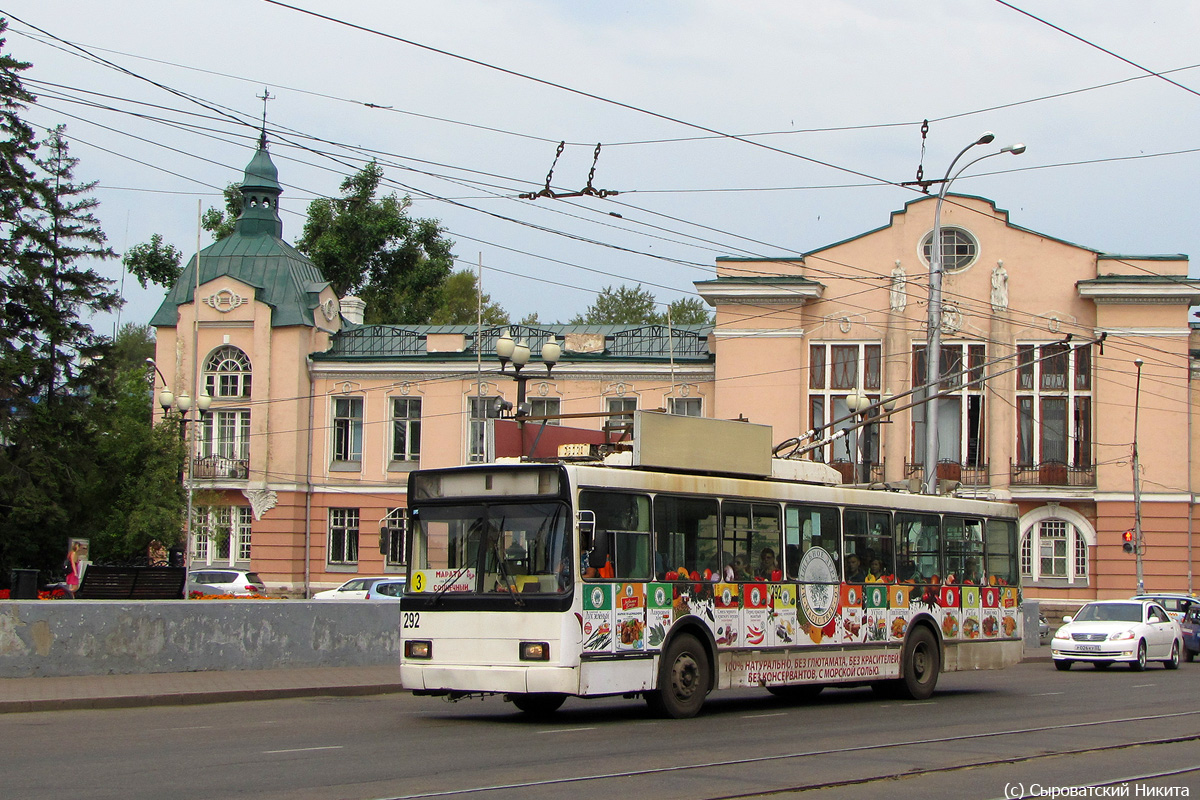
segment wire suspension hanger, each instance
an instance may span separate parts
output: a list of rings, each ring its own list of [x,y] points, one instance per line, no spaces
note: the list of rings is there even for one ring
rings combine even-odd
[[[601,150],[601,143],[597,144],[595,148],[593,162],[585,187],[579,191],[571,192],[556,192],[551,187],[554,169],[565,148],[565,141],[560,141],[550,169],[547,175],[544,188],[535,193],[522,193],[517,196],[521,199],[536,199],[540,197],[546,197],[552,199],[561,199],[588,196],[605,198],[619,194],[618,190],[598,189],[594,188],[593,183],[596,167]]]

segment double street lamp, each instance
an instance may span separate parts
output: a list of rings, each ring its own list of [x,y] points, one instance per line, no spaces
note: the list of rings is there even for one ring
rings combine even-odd
[[[514,414],[517,421],[523,449],[524,417],[530,415],[531,409],[526,403],[526,383],[533,376],[521,373],[522,368],[529,362],[531,354],[530,346],[524,338],[516,342],[512,337],[509,329],[505,329],[496,342],[495,353],[501,365],[500,374],[513,378],[517,383],[517,396]],[[542,346],[540,355],[548,378],[561,355],[562,349],[555,337],[551,336]],[[497,412],[513,410],[513,405],[497,397]],[[512,373],[507,372],[508,364],[512,364]]]
[[[885,391],[880,400],[874,401],[860,390],[846,398],[847,408],[852,414],[859,415],[861,420],[858,438],[858,454],[857,462],[859,466],[861,483],[868,484],[872,482],[872,432],[877,423],[870,420],[880,417],[880,410],[886,416],[895,408],[895,399],[891,391]]]
[[[950,186],[966,169],[984,159],[1007,153],[1019,155],[1026,151],[1025,144],[1013,144],[971,160],[955,173],[954,168],[961,157],[973,147],[991,143],[996,136],[991,132],[985,132],[982,136],[962,149],[952,161],[941,183],[935,210],[929,260],[929,296],[927,330],[926,363],[925,447],[924,460],[925,481],[924,490],[926,494],[936,494],[938,453],[938,391],[940,384],[940,341],[943,313],[942,304],[943,248],[941,217],[943,203]]]

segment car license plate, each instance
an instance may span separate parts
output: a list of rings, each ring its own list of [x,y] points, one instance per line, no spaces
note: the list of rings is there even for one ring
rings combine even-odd
[[[1081,652],[1101,652],[1101,647],[1097,644],[1077,644],[1077,650]]]

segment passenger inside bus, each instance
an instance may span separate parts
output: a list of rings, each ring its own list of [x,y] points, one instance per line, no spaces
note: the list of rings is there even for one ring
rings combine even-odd
[[[760,558],[758,566],[755,573],[756,577],[763,580],[780,580],[779,568],[773,548],[763,548],[760,554]]]
[[[852,553],[847,556],[845,567],[845,582],[861,582],[865,580],[866,574],[860,558],[857,554]]]

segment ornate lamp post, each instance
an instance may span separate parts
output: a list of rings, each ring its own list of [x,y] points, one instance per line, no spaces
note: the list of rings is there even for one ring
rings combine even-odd
[[[874,402],[860,390],[846,398],[847,408],[851,413],[860,415],[861,420],[860,433],[858,437],[858,462],[860,466],[860,481],[865,484],[871,483],[872,461],[872,443],[871,438],[874,427],[878,424],[870,421],[872,417],[878,417],[880,409],[887,416],[895,406],[895,400],[891,391],[885,391],[878,402]]]
[[[157,397],[158,402],[163,410],[164,417],[168,416],[173,410],[177,413],[180,425],[180,439],[185,445],[186,454],[180,477],[185,489],[187,500],[187,505],[184,528],[185,554],[190,546],[191,525],[193,512],[193,478],[195,442],[195,431],[193,427],[190,442],[187,436],[188,423],[202,422],[211,405],[212,397],[206,393],[201,393],[195,400],[196,417],[189,419],[188,414],[193,407],[192,398],[184,391],[177,396],[168,388],[166,379],[152,359],[147,359],[147,363],[153,366],[164,384]]]
[[[954,168],[961,157],[972,147],[991,143],[996,136],[991,132],[985,132],[979,139],[964,147],[952,161],[941,184],[936,205],[929,261],[929,296],[927,330],[926,363],[925,449],[924,460],[925,482],[924,491],[928,494],[936,493],[938,450],[937,430],[938,404],[936,397],[940,383],[940,339],[942,320],[943,248],[941,218],[943,202],[951,184],[966,169],[981,160],[1006,153],[1017,155],[1024,153],[1027,147],[1022,143],[1003,147],[998,151],[986,154],[970,161],[954,173]]]
[[[497,341],[495,351],[501,366],[500,373],[513,378],[517,383],[517,399],[514,415],[517,422],[522,448],[524,448],[524,417],[529,415],[530,409],[526,404],[526,383],[532,376],[520,372],[529,361],[531,353],[529,345],[525,339],[516,341],[511,337],[509,329],[505,329]],[[549,376],[561,355],[561,346],[553,335],[542,346],[540,356],[546,367],[546,375]],[[498,399],[500,411],[504,409],[503,401]],[[513,368],[511,374],[506,370],[510,362]]]

